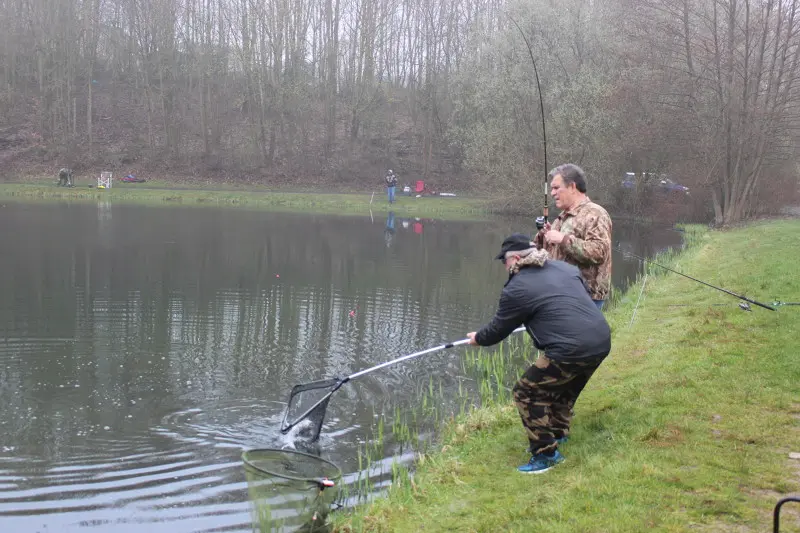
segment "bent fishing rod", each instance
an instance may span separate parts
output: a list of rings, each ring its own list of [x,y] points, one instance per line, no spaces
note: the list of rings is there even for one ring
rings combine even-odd
[[[537,230],[541,230],[548,221],[549,214],[548,199],[548,175],[549,169],[547,161],[547,152],[546,125],[542,93],[539,80],[538,71],[530,43],[522,29],[512,17],[508,15],[509,18],[519,31],[527,47],[531,61],[532,61],[539,98],[542,121],[543,144],[544,154],[544,199],[543,216],[536,218],[536,224]]]
[[[772,311],[777,311],[776,308],[749,298],[726,289],[716,286],[680,272],[671,268],[665,266],[632,253],[624,251],[618,248],[613,248],[626,256],[630,256],[650,264],[654,265],[687,278],[694,281],[723,292],[750,303]]]

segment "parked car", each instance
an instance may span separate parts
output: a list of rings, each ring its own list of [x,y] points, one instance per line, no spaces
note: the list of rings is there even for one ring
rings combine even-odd
[[[636,174],[632,172],[625,172],[625,178],[622,182],[622,186],[627,189],[631,189],[635,188],[636,184]]]
[[[626,189],[633,189],[639,186],[651,188],[667,193],[674,193],[689,194],[689,188],[673,181],[664,174],[646,173],[637,174],[633,172],[626,172],[621,186]]]
[[[658,184],[658,187],[665,191],[674,192],[681,192],[679,193],[689,194],[689,188],[674,182],[668,178],[661,179]]]

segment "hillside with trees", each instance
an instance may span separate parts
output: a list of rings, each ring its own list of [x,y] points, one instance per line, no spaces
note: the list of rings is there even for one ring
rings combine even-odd
[[[541,199],[545,171],[539,96],[526,42],[530,42],[541,83],[547,129],[548,167],[570,160],[589,172],[592,197],[636,212],[652,209],[647,195],[619,190],[625,172],[663,174],[690,188],[691,197],[680,202],[721,225],[771,211],[796,200],[800,143],[800,0],[530,0],[522,2],[499,0],[6,0],[0,3],[0,159],[5,180],[26,176],[53,177],[61,165],[86,175],[108,170],[154,178],[243,183],[334,191],[378,188],[386,168],[394,168],[403,183],[423,180],[440,190],[487,195],[507,210],[527,210]]]

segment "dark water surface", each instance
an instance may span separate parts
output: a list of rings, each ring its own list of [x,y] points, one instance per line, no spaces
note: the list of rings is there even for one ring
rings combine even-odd
[[[505,275],[499,263],[491,260],[505,233],[531,229],[528,221],[459,222],[282,214],[206,208],[165,208],[116,205],[7,204],[0,209],[0,407],[0,532],[77,531],[149,532],[253,531],[251,510],[240,454],[247,448],[293,446],[277,429],[289,390],[295,383],[348,374],[402,355],[462,338],[491,318]],[[387,427],[397,405],[413,405],[416,392],[432,375],[446,376],[454,388],[463,377],[459,361],[464,349],[458,348],[372,373],[344,386],[331,401],[320,447],[322,456],[337,463],[350,481],[358,473],[357,450],[383,416]],[[666,229],[628,227],[617,221],[614,244],[643,255],[680,243],[680,234]],[[615,254],[615,284],[635,274],[639,264]],[[398,452],[387,436],[386,463]]]

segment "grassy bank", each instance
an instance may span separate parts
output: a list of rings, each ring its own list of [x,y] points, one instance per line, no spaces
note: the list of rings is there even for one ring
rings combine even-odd
[[[775,313],[754,306],[750,313],[739,309],[735,298],[653,266],[642,289],[641,281],[616,301],[608,316],[613,328],[613,350],[578,402],[570,441],[561,448],[568,461],[539,476],[518,474],[515,467],[526,461],[524,434],[515,409],[506,401],[479,410],[448,424],[440,450],[421,458],[413,478],[399,475],[387,497],[336,519],[337,531],[517,531],[522,532],[771,531],[771,512],[779,497],[800,490],[800,460],[790,458],[790,452],[800,452],[800,362],[799,357],[800,306],[782,306]],[[689,232],[690,245],[681,255],[662,258],[671,266],[690,275],[762,301],[800,301],[800,284],[793,255],[800,247],[800,221],[781,221],[760,223],[727,232]],[[784,509],[782,531],[800,531],[797,507]]]
[[[110,189],[91,188],[87,185],[70,188],[57,187],[53,184],[34,184],[28,183],[0,184],[0,200],[35,201],[63,201],[90,202],[107,201],[167,206],[174,205],[240,207],[276,211],[305,211],[317,213],[353,214],[386,213],[391,210],[400,216],[409,216],[454,219],[475,219],[490,214],[482,200],[473,198],[449,197],[410,197],[399,195],[395,204],[389,205],[383,189],[370,193],[325,193],[270,191],[252,188],[188,188],[184,186],[168,187],[166,183],[159,182],[132,184],[118,182]]]

